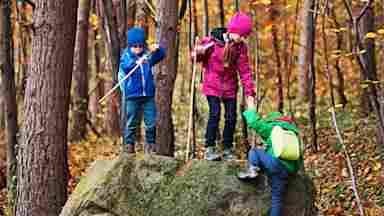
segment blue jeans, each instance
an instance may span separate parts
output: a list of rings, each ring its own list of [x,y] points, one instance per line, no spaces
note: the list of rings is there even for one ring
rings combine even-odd
[[[130,144],[134,145],[136,141],[136,129],[139,124],[138,117],[139,112],[143,112],[144,121],[145,127],[145,139],[146,144],[155,144],[156,134],[156,106],[154,97],[140,97],[134,98],[126,99],[125,103],[126,117],[127,115],[124,131],[124,144]]]
[[[284,165],[277,159],[266,153],[264,150],[252,148],[248,154],[248,161],[250,165],[257,166],[266,171],[269,175],[271,181],[272,195],[272,206],[270,212],[270,216],[281,216],[282,214],[283,200],[285,192],[287,187],[288,179],[288,171]]]
[[[225,116],[225,124],[223,132],[223,139],[224,149],[228,149],[232,148],[233,144],[233,138],[236,125],[236,98],[222,98],[214,96],[207,96],[209,107],[209,117],[207,125],[205,137],[206,141],[205,143],[206,147],[215,146],[216,142],[217,132],[219,126],[221,111],[221,102],[225,103],[224,104],[225,112],[224,118]]]

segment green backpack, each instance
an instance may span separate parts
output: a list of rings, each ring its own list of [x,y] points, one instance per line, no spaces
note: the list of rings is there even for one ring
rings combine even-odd
[[[296,133],[292,131],[286,130],[283,128],[279,126],[274,126],[271,133],[271,138],[273,151],[276,156],[282,159],[287,160],[297,160],[301,157],[302,153],[302,147],[298,137]]]

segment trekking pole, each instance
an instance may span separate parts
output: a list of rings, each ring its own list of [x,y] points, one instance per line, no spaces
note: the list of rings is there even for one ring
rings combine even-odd
[[[115,91],[127,78],[131,76],[136,69],[141,65],[142,65],[143,60],[148,59],[148,57],[152,54],[150,53],[148,54],[146,54],[140,58],[140,59],[136,61],[140,63],[136,63],[135,67],[128,72],[126,76],[122,79],[110,90],[97,102],[101,103]]]
[[[186,162],[189,158],[191,142],[191,139],[193,123],[194,105],[195,84],[196,71],[197,55],[196,51],[195,50],[195,54],[193,57],[192,74],[191,83],[191,87],[190,98],[191,96],[190,103],[190,108],[188,124],[187,142],[186,157]],[[195,46],[196,46],[198,41],[198,37],[196,37]]]

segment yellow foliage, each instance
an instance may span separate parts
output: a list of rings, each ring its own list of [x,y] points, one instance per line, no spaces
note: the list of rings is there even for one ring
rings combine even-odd
[[[94,28],[94,30],[98,28],[99,19],[96,14],[92,13],[89,17],[89,22],[92,28],[93,30]]]
[[[377,31],[377,33],[382,34],[384,34],[384,28],[380,29]]]
[[[337,104],[336,103],[335,108],[342,108],[343,106],[343,104]]]
[[[373,39],[377,37],[377,34],[373,32],[369,32],[365,35],[365,39]]]
[[[260,0],[260,3],[267,5],[270,5],[271,4],[271,0]]]

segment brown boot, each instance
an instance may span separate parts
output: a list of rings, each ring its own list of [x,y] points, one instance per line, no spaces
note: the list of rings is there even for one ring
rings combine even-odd
[[[123,144],[122,148],[122,152],[124,153],[131,154],[135,153],[135,146],[131,144]]]

